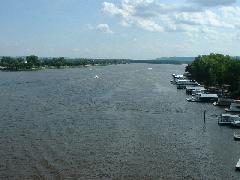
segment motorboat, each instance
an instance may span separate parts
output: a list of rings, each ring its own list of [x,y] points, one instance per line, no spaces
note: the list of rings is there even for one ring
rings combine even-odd
[[[240,139],[240,134],[234,133],[234,140],[239,141]]]
[[[221,114],[221,116],[220,116],[218,121],[218,125],[232,125],[230,124],[236,120],[239,120],[240,117],[238,115],[226,114]]]
[[[173,79],[172,82],[173,84],[177,84],[175,83],[180,80],[185,80],[186,78],[184,75],[172,74]]]
[[[192,96],[194,96],[199,93],[206,94],[207,94],[207,89],[197,89],[192,91]]]
[[[216,101],[217,101],[218,97],[218,95],[216,94],[209,94],[200,93],[196,94],[197,95],[190,97],[192,98],[186,98],[187,101],[192,102],[212,102],[212,103]]]
[[[240,170],[240,158],[239,160],[236,165],[236,167],[235,165],[236,170]]]
[[[186,94],[191,94],[194,92],[192,91],[196,91],[199,90],[197,91],[204,90],[206,89],[202,86],[186,86]]]
[[[235,100],[231,103],[230,107],[225,109],[226,112],[240,113],[240,100]]]
[[[176,81],[177,89],[186,89],[187,86],[197,86],[201,85],[197,82],[192,80],[184,79],[182,80],[178,80]]]
[[[240,118],[239,116],[239,120],[234,120],[232,123],[231,121],[231,126],[236,127],[240,127]]]

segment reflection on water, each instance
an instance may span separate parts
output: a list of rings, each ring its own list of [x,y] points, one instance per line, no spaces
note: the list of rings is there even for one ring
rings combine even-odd
[[[112,66],[39,71],[35,72],[2,72],[0,76],[0,112],[1,116],[0,123],[0,179],[108,179],[239,179],[240,174],[234,171],[234,167],[240,156],[240,143],[232,141],[234,129],[218,126],[216,115],[222,112],[223,110],[210,104],[190,103],[185,101],[186,96],[184,91],[178,90],[169,83],[172,73],[180,73],[184,71],[184,66],[168,65],[151,65],[152,70],[148,70],[148,65],[141,64]],[[203,112],[206,108],[206,123],[203,122]]]

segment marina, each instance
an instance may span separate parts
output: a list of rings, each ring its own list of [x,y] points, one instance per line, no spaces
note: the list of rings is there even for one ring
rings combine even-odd
[[[69,0],[1,0],[0,5],[0,20],[1,24],[0,43],[0,180],[240,180],[240,0]]]
[[[240,128],[240,100],[234,100],[230,98],[222,97],[221,98],[222,94],[212,94],[211,92],[213,88],[209,89],[205,89],[205,87],[194,80],[183,75],[172,75],[174,79],[170,82],[175,82],[177,89],[186,89],[186,94],[192,96],[185,99],[189,102],[211,103],[215,106],[221,106],[225,107],[228,106],[228,108],[225,108],[225,114],[222,113],[218,118],[218,125],[221,126],[230,126],[233,128]],[[239,141],[240,139],[240,134],[238,134],[234,132],[233,136],[235,141]],[[236,166],[236,170],[240,170],[240,160],[239,160]],[[206,110],[204,110],[204,125],[206,122]]]

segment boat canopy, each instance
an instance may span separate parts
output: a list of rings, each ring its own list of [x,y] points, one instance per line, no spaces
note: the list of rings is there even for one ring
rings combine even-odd
[[[218,95],[216,94],[210,94],[198,93],[198,95],[202,98],[218,98]]]
[[[187,85],[186,90],[205,90],[205,88],[201,86],[188,86]]]
[[[238,118],[239,116],[238,115],[234,115],[225,113],[226,114],[222,114],[222,117],[227,117]]]

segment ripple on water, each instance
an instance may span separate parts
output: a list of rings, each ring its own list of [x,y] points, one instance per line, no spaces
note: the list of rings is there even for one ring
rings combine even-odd
[[[240,144],[232,140],[233,129],[217,126],[216,114],[223,113],[222,109],[206,104],[189,103],[185,101],[186,95],[184,91],[178,91],[173,85],[169,83],[172,73],[180,73],[184,71],[184,66],[166,65],[151,65],[152,71],[147,70],[148,66],[144,64],[124,65],[101,67],[82,68],[36,71],[38,72],[9,72],[1,73],[0,80],[0,112],[1,116],[0,125],[0,179],[113,179],[239,179],[239,174],[234,171],[234,166],[240,154]],[[205,126],[203,122],[203,110],[207,110],[207,120]],[[97,80],[93,78],[96,74],[102,77]]]

